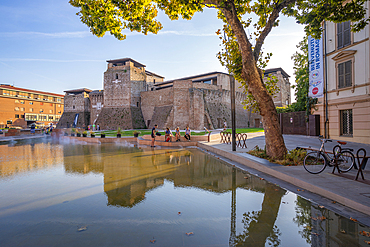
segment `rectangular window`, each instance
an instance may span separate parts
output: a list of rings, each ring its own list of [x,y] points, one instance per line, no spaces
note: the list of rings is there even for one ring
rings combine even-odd
[[[28,93],[27,95],[27,93],[19,92],[18,96],[23,98],[27,98]]]
[[[32,100],[31,102],[29,102],[30,105],[34,105],[33,104]]]
[[[25,117],[25,115],[20,115],[22,116],[20,117],[24,119]]]
[[[346,21],[348,22],[337,23],[337,49],[338,49],[342,48],[351,44],[351,23],[350,21]]]
[[[19,100],[15,100],[15,103],[19,103]]]
[[[15,114],[15,118],[19,118],[19,114]]]
[[[23,111],[26,109],[23,107],[21,107],[20,110]]]
[[[352,60],[342,63],[338,64],[338,69],[337,67],[338,73],[338,88],[352,87]]]
[[[49,113],[53,113],[53,111],[51,110],[49,110]]]
[[[347,109],[349,110],[342,110],[340,111],[341,129],[341,135],[344,136],[352,136],[353,134],[353,124],[352,109]]]
[[[19,111],[19,107],[15,107],[15,111]]]
[[[29,111],[32,112],[33,112],[33,108],[30,108]]]
[[[25,119],[27,121],[34,121],[38,120],[37,115],[33,114],[26,114]]]

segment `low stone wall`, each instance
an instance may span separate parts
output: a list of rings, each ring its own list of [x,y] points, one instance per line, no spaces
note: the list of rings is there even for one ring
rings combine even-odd
[[[124,137],[120,138],[110,137],[102,138],[98,136],[94,137],[95,138],[89,137],[79,137],[65,136],[61,136],[62,139],[87,142],[88,143],[113,143],[130,142],[147,145],[150,145],[151,137],[150,135],[146,135],[139,137],[141,139],[139,139],[135,137]],[[161,146],[179,146],[176,144],[180,144],[175,142],[175,137],[172,137],[173,142],[164,142],[164,136],[157,136],[156,139],[156,145]],[[204,136],[192,136],[191,139],[191,144],[196,146],[198,142],[208,141],[208,135]],[[210,136],[210,141],[219,140],[221,135],[217,134],[213,134],[211,135]],[[182,136],[180,141],[187,144],[187,140]]]
[[[16,136],[27,135],[31,135],[31,133],[30,129],[20,130],[22,129],[8,129],[8,131],[3,133],[6,136]],[[35,134],[42,134],[42,130],[40,129],[36,129],[35,132]]]
[[[93,138],[91,137],[79,137],[65,136],[61,136],[62,139],[67,139],[76,141],[80,141],[90,143],[114,143],[133,142],[137,143],[137,138],[135,137],[124,137],[120,138],[108,137],[102,138],[97,136]]]

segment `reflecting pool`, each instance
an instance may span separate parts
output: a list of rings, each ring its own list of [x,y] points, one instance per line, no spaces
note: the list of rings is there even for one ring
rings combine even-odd
[[[294,194],[266,181],[236,169],[215,157],[196,149],[154,149],[112,144],[93,145],[42,141],[14,142],[0,146],[0,246],[216,246],[367,246],[369,228],[312,203]]]

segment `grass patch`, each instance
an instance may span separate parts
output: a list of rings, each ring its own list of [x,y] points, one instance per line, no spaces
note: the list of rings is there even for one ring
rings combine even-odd
[[[120,132],[122,137],[124,136],[128,136],[133,137],[134,135],[134,131],[138,131],[142,132],[138,136],[149,135],[151,134],[151,130],[121,130],[121,132]],[[111,137],[116,137],[117,133],[117,131],[115,130],[111,130],[107,131],[96,131],[94,132],[96,136],[100,136],[102,133],[106,135],[106,137],[110,136]],[[202,132],[191,132],[191,135],[198,136],[204,135],[204,131],[200,131]],[[158,132],[162,134],[160,135],[165,135],[165,131],[160,131]],[[184,132],[180,131],[181,136],[184,136],[185,134],[185,130]],[[175,135],[175,132],[172,132],[173,135]]]
[[[295,149],[288,151],[284,159],[280,160],[277,160],[273,159],[266,154],[266,147],[263,149],[261,148],[257,145],[251,150],[247,152],[247,153],[252,155],[258,157],[269,160],[270,162],[280,164],[286,166],[294,166],[303,165],[303,160],[307,153],[306,150],[300,149]]]
[[[260,132],[264,132],[264,129],[262,128],[237,128],[236,131],[236,133],[249,133]],[[227,131],[230,132],[233,130],[230,128],[228,128]]]

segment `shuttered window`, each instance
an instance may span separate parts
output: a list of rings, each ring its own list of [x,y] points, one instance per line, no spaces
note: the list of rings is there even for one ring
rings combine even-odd
[[[352,60],[351,60],[349,61],[348,61],[338,64],[337,73],[338,71],[338,88],[352,87]]]
[[[338,49],[342,48],[351,44],[351,25],[350,21],[346,21],[348,22],[337,23],[337,49]]]

